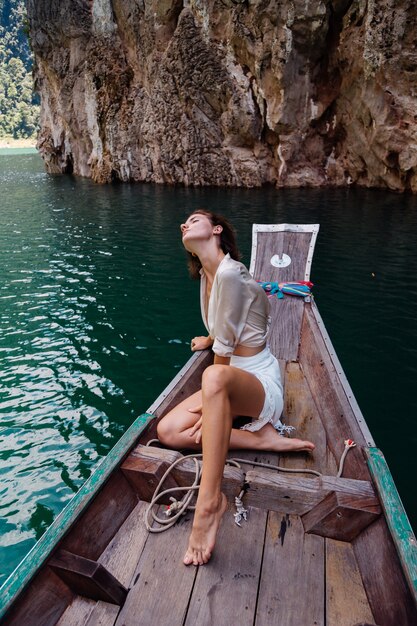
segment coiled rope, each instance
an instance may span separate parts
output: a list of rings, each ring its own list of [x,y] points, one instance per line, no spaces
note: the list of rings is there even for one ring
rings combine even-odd
[[[145,524],[148,531],[152,533],[158,533],[163,532],[174,525],[179,518],[189,510],[195,510],[195,506],[191,505],[191,501],[195,492],[199,489],[202,465],[199,461],[204,456],[200,453],[183,456],[172,463],[167,469],[161,478],[156,488],[152,499],[148,506],[145,516]],[[195,476],[192,485],[181,487],[180,486],[162,490],[163,483],[176,466],[188,459],[195,461]],[[317,471],[309,469],[290,469],[240,458],[226,459],[226,465],[232,465],[241,469],[240,463],[272,469],[281,472],[311,474],[320,477],[324,475]],[[165,517],[163,518],[157,516],[153,509],[156,504],[171,492],[186,492],[180,501],[170,495],[171,505],[164,511]],[[242,489],[239,495],[234,499],[237,511],[234,515],[236,524],[240,526],[241,519],[247,519],[247,510],[243,507],[242,498],[246,490]],[[345,447],[339,463],[339,468],[336,476],[341,477],[346,456],[349,450],[357,445],[353,440],[349,439],[344,441]],[[154,443],[159,443],[159,439],[152,439],[145,445],[149,446]],[[153,527],[152,522],[157,522],[161,527]]]

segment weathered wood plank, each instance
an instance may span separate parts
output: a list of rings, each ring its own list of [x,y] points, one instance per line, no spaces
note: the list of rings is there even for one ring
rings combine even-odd
[[[365,455],[384,510],[386,519],[406,578],[408,582],[411,592],[417,605],[417,544],[416,539],[398,493],[392,476],[383,454],[378,448],[370,448],[365,450]]]
[[[292,453],[283,456],[286,468],[305,468],[314,469],[324,474],[332,475],[337,473],[337,464],[333,454],[328,447],[326,433],[320,415],[299,362],[289,362],[286,367],[285,376],[285,399],[284,414],[286,418],[285,423],[295,427],[294,437],[312,441],[315,445],[314,453]]]
[[[182,624],[185,617],[189,599],[194,582],[197,570],[194,566],[185,567],[182,562],[188,543],[188,539],[191,528],[192,515],[188,512],[175,526],[160,534],[151,534],[146,543],[133,578],[133,583],[124,606],[120,612],[115,626],[147,626],[154,624],[165,626],[172,624]]]
[[[305,478],[298,475],[290,475],[261,468],[256,468],[247,472],[246,481],[248,488],[244,501],[250,506],[267,507],[271,510],[300,515],[305,514],[332,492],[336,492],[360,499],[375,498],[375,493],[371,482],[327,476],[309,478]]]
[[[144,483],[142,472],[148,477],[149,461],[152,460],[154,469],[161,467],[166,468],[171,462],[183,457],[180,453],[162,448],[158,448],[142,446],[138,446],[131,454],[123,465],[123,470],[129,478],[130,483],[134,486],[140,498],[145,499],[153,494]],[[228,498],[233,500],[240,490],[244,482],[244,473],[239,469],[233,466],[225,465],[222,486],[222,490]],[[194,460],[185,458],[172,471],[172,480],[168,483],[168,487],[173,486],[187,486],[192,485],[195,478],[196,470]],[[182,496],[184,492],[177,492]],[[156,478],[152,482],[156,484]],[[162,472],[157,470],[158,475]]]
[[[306,532],[349,542],[359,535],[362,531],[379,517],[381,510],[377,497],[368,498],[363,496],[359,497],[348,494],[332,492],[308,512],[302,516],[302,522]]]
[[[119,605],[123,604],[127,595],[127,589],[101,564],[96,561],[79,556],[64,550],[58,550],[48,562],[48,566],[77,594],[89,598],[96,600],[101,600]]]
[[[138,445],[130,454],[121,465],[121,469],[123,473],[140,499],[149,502],[152,500],[156,489],[159,483],[169,466],[182,457],[183,455],[176,451],[150,446]],[[169,474],[164,481],[164,489],[170,489],[178,486],[173,474]],[[182,497],[181,492],[173,492],[158,502],[161,504],[170,504],[169,496]]]
[[[86,623],[91,613],[97,605],[96,601],[86,598],[80,596],[76,596],[70,605],[63,614],[55,626],[85,626]],[[117,606],[117,613],[119,609]],[[114,607],[116,605],[110,605]]]
[[[326,538],[326,626],[350,626],[365,623],[371,625],[375,623],[366,595],[352,546],[348,543]]]
[[[257,232],[256,239],[256,257],[251,260],[251,268],[255,280],[280,282],[304,280],[312,236],[312,232],[300,232],[282,231],[273,233],[265,232]],[[301,320],[303,315],[304,299],[285,295],[284,299],[271,298],[271,316],[272,320],[270,342],[272,350],[276,357],[285,360],[296,360],[301,333]],[[281,258],[284,253],[291,259],[291,263],[285,267],[278,268],[271,264],[271,258],[277,255]]]
[[[248,522],[242,521],[241,529],[235,524],[233,516],[235,509],[230,504],[219,529],[215,550],[209,565],[199,568],[184,626],[213,626],[229,626],[238,622],[240,626],[252,626],[254,618],[260,573],[267,512],[250,508]]]
[[[327,436],[328,445],[334,456],[339,459],[344,451],[344,439],[352,438],[358,446],[350,451],[346,458],[343,476],[366,480],[370,478],[368,469],[361,453],[361,447],[367,445],[345,393],[340,383],[338,373],[333,364],[321,334],[311,310],[311,305],[306,305],[303,319],[302,336],[299,355],[301,365],[306,377],[320,414]]]
[[[399,559],[384,517],[381,516],[378,520],[362,532],[352,543],[354,551],[371,609],[373,613],[376,623],[385,626],[414,626],[417,622],[417,609],[400,564]]]
[[[56,626],[113,626],[119,612],[120,608],[119,606],[100,601],[96,602],[77,596],[65,612]]]
[[[149,535],[144,523],[145,514],[148,504],[143,502],[139,502],[100,557],[98,561],[120,581],[125,587],[130,587],[139,558]],[[102,626],[112,626],[116,620],[120,607],[102,601],[96,602],[78,596],[66,610],[57,626],[92,626],[96,624]]]
[[[68,534],[63,540],[60,547],[68,551],[90,559],[97,559],[128,516],[137,504],[138,499],[133,490],[121,471],[117,469],[112,475],[105,486],[80,518],[79,522]]]
[[[268,518],[261,581],[259,592],[255,626],[269,626],[273,624],[289,626],[298,626],[312,623],[316,626],[324,626],[324,538],[305,534],[300,519],[295,516],[289,516],[282,513],[270,512]]]
[[[149,535],[145,525],[145,514],[149,503],[139,502],[100,557],[97,561],[105,567],[125,586],[130,587],[138,561]]]
[[[37,626],[54,626],[74,597],[73,593],[69,588],[55,573],[48,569],[43,569],[27,591],[24,598],[15,603],[11,609],[1,621],[2,625],[13,626],[20,626],[24,625]]]

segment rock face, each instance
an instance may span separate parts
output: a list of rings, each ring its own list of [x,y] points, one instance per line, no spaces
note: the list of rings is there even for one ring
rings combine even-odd
[[[417,5],[406,0],[63,0],[28,0],[31,40],[36,59],[35,79],[42,103],[39,148],[49,172],[72,172],[100,182],[135,180],[187,185],[258,186],[267,183],[288,187],[356,184],[417,192],[417,52],[415,44]]]

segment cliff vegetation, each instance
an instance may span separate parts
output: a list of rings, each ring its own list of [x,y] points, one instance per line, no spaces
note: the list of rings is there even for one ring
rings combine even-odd
[[[0,0],[0,137],[27,138],[34,137],[38,129],[39,117],[39,97],[34,96],[33,91],[32,66],[32,54],[30,50],[27,33],[28,29],[25,6],[23,0]]]

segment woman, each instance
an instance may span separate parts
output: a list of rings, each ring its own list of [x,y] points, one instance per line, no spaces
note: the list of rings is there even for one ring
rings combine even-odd
[[[266,344],[269,319],[269,301],[262,289],[252,278],[244,265],[240,263],[233,229],[225,218],[205,210],[196,210],[181,227],[183,245],[189,254],[189,266],[192,277],[201,279],[200,293],[202,317],[210,335],[195,337],[191,342],[191,349],[195,351],[213,347],[215,363],[204,370],[201,389],[179,404],[158,423],[158,436],[161,442],[173,448],[188,448],[203,449],[203,468],[192,530],[184,560],[185,565],[201,565],[208,562],[214,547],[217,531],[226,506],[226,499],[221,490],[223,471],[228,448],[279,451],[313,451],[312,442],[282,437],[275,429],[284,429],[279,419],[283,408],[283,398],[279,366]],[[251,417],[253,421],[240,430],[232,428],[233,418],[239,415]]]

